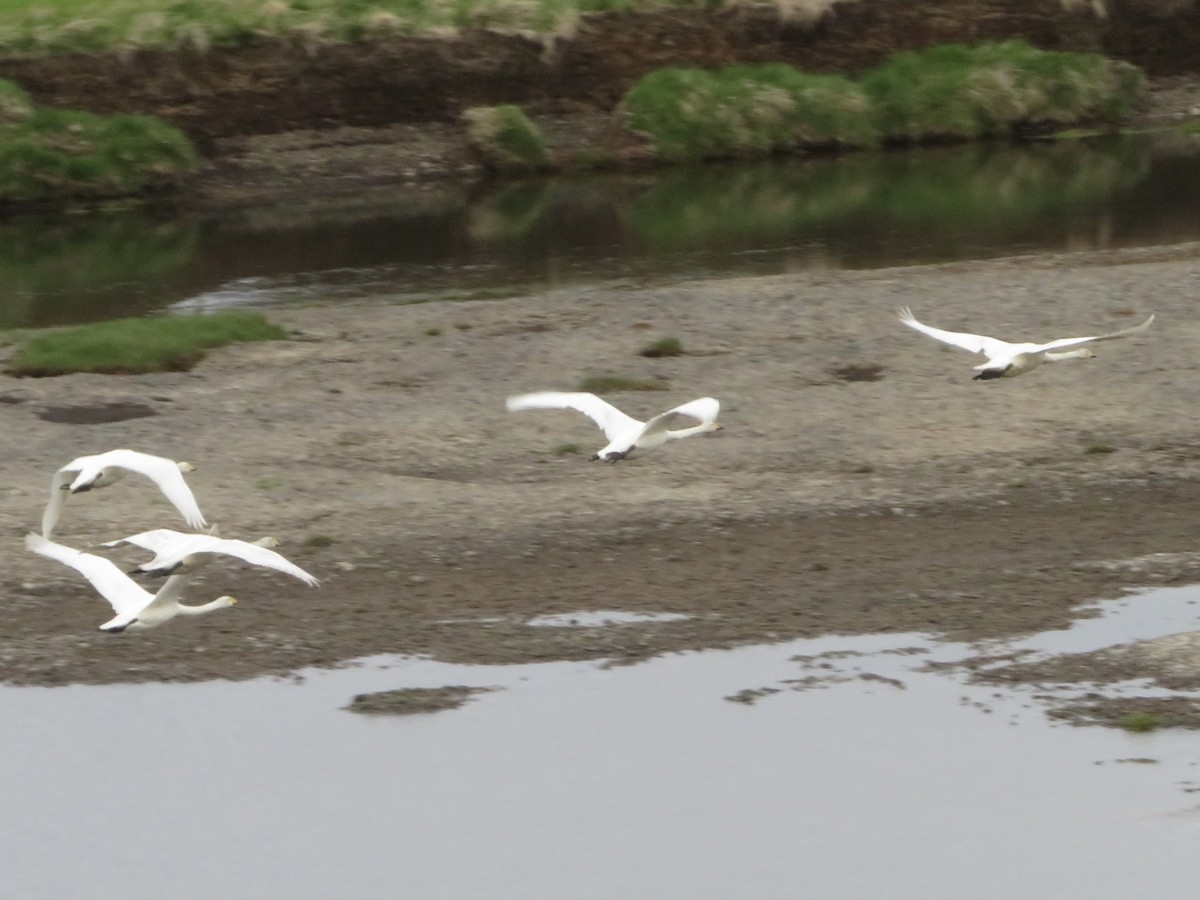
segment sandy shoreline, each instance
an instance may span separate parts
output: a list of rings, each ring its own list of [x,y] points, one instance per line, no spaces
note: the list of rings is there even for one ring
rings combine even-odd
[[[272,313],[297,339],[218,351],[191,372],[150,376],[6,380],[0,388],[4,557],[1,660],[5,681],[38,684],[249,677],[380,653],[426,653],[451,661],[503,661],[603,657],[634,659],[665,651],[843,632],[923,630],[965,639],[1012,636],[1063,624],[1076,604],[1134,586],[1200,580],[1193,511],[1200,496],[1200,431],[1194,413],[1200,245],[1068,255],[949,265],[700,281],[646,289],[575,289],[500,300],[277,310]],[[109,611],[73,573],[25,553],[20,536],[38,523],[52,469],[75,456],[124,445],[195,462],[191,483],[206,515],[229,536],[277,535],[285,552],[324,581],[317,591],[243,567],[213,566],[194,580],[189,601],[233,592],[239,607],[139,635],[107,636],[94,630]],[[593,373],[665,378],[670,390],[612,396],[630,414],[649,414],[706,393],[722,399],[724,429],[612,466],[589,463],[601,434],[571,412],[505,413],[504,395],[534,389],[569,389]],[[1099,359],[1056,364],[1012,381],[973,383],[970,355],[945,349],[897,324],[892,310],[904,303],[935,324],[1016,337],[1112,330],[1157,313],[1148,334],[1098,347]],[[128,482],[68,503],[57,538],[78,548],[152,527],[181,527],[173,510],[145,486]],[[600,609],[685,613],[691,618],[609,628],[549,629],[525,625],[530,616]],[[48,407],[143,403],[156,415],[105,424],[68,425],[40,418]],[[636,352],[652,339],[670,335],[683,341],[684,357],[651,360]],[[877,367],[878,380],[845,380]]]

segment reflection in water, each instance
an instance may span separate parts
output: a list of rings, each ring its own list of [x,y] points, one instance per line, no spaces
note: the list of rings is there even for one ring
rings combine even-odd
[[[94,216],[35,215],[0,220],[0,328],[100,319],[112,316],[115,309],[127,315],[162,307],[162,298],[144,287],[169,278],[197,252],[197,230],[194,224],[176,219],[163,218],[141,209]]]
[[[517,666],[454,666],[419,660],[366,659],[358,669],[305,673],[304,682],[0,689],[6,740],[0,743],[0,829],[7,893],[22,900],[192,898],[414,897],[429,900],[564,897],[574,900],[690,900],[921,897],[930,900],[1039,898],[1191,900],[1200,869],[1195,847],[1200,816],[1185,788],[1197,780],[1194,734],[1165,731],[1145,735],[1051,725],[1027,697],[962,683],[924,663],[962,659],[971,648],[895,634],[815,639],[731,651],[679,654],[612,670],[581,662]],[[502,687],[453,712],[393,718],[359,717],[339,709],[358,692],[451,685]],[[1149,593],[1102,607],[1114,631],[1149,634],[1193,624],[1192,590]],[[725,699],[749,692],[760,698],[750,706]],[[1156,765],[1118,763],[1149,757]]]
[[[136,212],[81,218],[14,218],[0,224],[0,327],[86,320],[168,307],[208,308],[385,297],[397,302],[489,295],[568,284],[638,282],[729,273],[766,274],[816,267],[862,267],[956,260],[1042,251],[1123,247],[1200,239],[1193,199],[1200,191],[1200,142],[1175,136],[930,148],[748,164],[509,183],[470,199],[453,186],[347,203],[346,198],[298,209],[260,209],[202,222],[163,219]]]

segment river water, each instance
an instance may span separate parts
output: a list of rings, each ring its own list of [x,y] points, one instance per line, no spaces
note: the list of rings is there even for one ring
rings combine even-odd
[[[1005,900],[1021,897],[1066,900],[1191,900],[1200,871],[1199,751],[1195,734],[1168,730],[1146,734],[1050,724],[1035,690],[980,688],[929,662],[962,659],[974,650],[918,634],[831,637],[735,650],[678,654],[615,669],[579,662],[502,667],[449,665],[421,659],[375,657],[338,671],[306,671],[296,680],[50,688],[0,688],[5,737],[0,747],[0,829],[7,893],[25,900],[102,900],[393,897],[451,900],[564,897],[573,900],[758,900],[899,898]],[[1010,649],[1072,652],[1193,627],[1200,589],[1177,587],[1098,604],[1099,617],[1013,644]],[[358,692],[448,685],[491,688],[457,710],[397,717],[363,717],[341,708]],[[619,627],[619,619],[584,611],[543,627]],[[759,697],[753,704],[730,701],[748,691]]]
[[[1104,249],[1200,240],[1200,136],[1151,136],[919,149],[823,158],[529,181],[472,188],[450,184],[436,190],[400,190],[205,218],[142,210],[90,215],[13,217],[0,220],[0,328],[84,321],[163,310],[351,301],[367,297],[410,303],[442,298],[495,297],[567,285],[615,286],[734,274],[773,274],[824,268],[861,268],[983,258],[1046,251]]]

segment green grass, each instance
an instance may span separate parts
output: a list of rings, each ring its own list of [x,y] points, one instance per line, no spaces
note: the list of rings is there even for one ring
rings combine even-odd
[[[470,108],[463,113],[470,143],[488,168],[501,171],[534,170],[544,167],[549,161],[545,140],[537,127],[518,106],[512,105]]]
[[[625,96],[620,107],[630,129],[647,135],[664,158],[679,161],[751,156],[812,146],[870,146],[878,142],[867,97],[852,81],[839,75],[809,75],[779,62],[760,65],[739,65],[716,71],[693,68],[664,68],[651,73],[640,80]]]
[[[1146,90],[1145,76],[1137,67],[1095,54],[1039,51],[1023,41],[987,42],[973,47],[951,44],[897,54],[862,77],[860,83],[872,102],[879,131],[889,140],[975,139],[1035,129],[1053,129],[1085,122],[1117,123],[1135,111]]]
[[[575,443],[564,443],[556,446],[552,452],[555,456],[565,456],[577,454],[581,452],[581,446]]]
[[[159,371],[178,371],[190,369],[203,357],[205,350],[233,343],[283,339],[287,333],[255,312],[227,312],[205,315],[120,319],[96,324],[34,332],[20,343],[6,369],[9,374],[21,376],[48,376],[79,372],[134,374]]]
[[[577,389],[582,392],[588,392],[598,394],[613,393],[627,391],[664,391],[669,389],[669,384],[661,379],[648,379],[625,376],[605,375],[587,377],[581,380]]]
[[[1131,712],[1120,717],[1117,721],[1118,726],[1130,732],[1141,733],[1153,731],[1161,726],[1161,720],[1156,714],[1145,712]]]
[[[1145,97],[1146,77],[1137,67],[1093,54],[1040,51],[1021,41],[987,42],[974,47],[947,45],[897,54],[857,79],[805,73],[781,63],[734,66],[718,71],[689,68],[664,68],[646,75],[626,95],[621,106],[629,128],[648,136],[662,158],[677,161],[741,157],[832,146],[864,147],[886,142],[970,139],[1050,131],[1081,124],[1115,125],[1133,112]]]
[[[570,34],[580,14],[622,9],[713,6],[708,0],[0,0],[0,54],[42,54],[72,52],[100,52],[117,48],[171,49],[250,46],[273,38],[311,47],[325,43],[355,41],[388,36],[482,28],[550,34]]]
[[[1088,455],[1099,455],[1110,454],[1116,452],[1116,448],[1106,443],[1095,443],[1085,446],[1084,453]]]
[[[639,351],[639,355],[651,358],[676,357],[683,354],[682,342],[676,337],[665,337],[657,340],[644,347]]]
[[[23,93],[9,82],[0,81],[0,203],[59,202],[71,199],[93,200],[141,193],[175,184],[198,166],[199,156],[189,139],[175,127],[154,117],[131,115],[101,116],[86,112],[30,107],[20,112]]]
[[[317,549],[330,547],[336,542],[333,537],[323,534],[314,534],[307,537],[301,546],[305,549]]]

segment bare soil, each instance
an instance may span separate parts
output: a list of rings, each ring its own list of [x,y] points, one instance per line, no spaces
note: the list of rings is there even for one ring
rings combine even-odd
[[[84,375],[0,382],[0,529],[4,534],[0,660],[5,681],[28,684],[246,678],[381,653],[425,654],[448,661],[500,663],[592,658],[632,661],[659,653],[824,634],[914,630],[967,640],[1015,636],[1068,624],[1078,604],[1136,586],[1200,581],[1194,512],[1200,502],[1200,432],[1194,412],[1200,244],[1113,253],[1041,256],[982,263],[700,281],[646,289],[574,289],[499,300],[276,310],[294,339],[215,351],[192,372],[125,377]],[[233,593],[239,606],[148,632],[111,636],[94,630],[110,611],[75,572],[24,552],[20,537],[38,525],[52,470],[76,456],[122,446],[193,461],[200,469],[188,477],[208,518],[232,537],[278,536],[284,552],[323,580],[319,589],[236,564],[215,564],[194,577],[189,601]],[[722,399],[724,431],[675,443],[612,466],[588,461],[602,436],[583,416],[567,411],[505,412],[505,395],[537,389],[569,389],[593,373],[663,378],[670,390],[611,396],[630,413],[643,416],[706,393]],[[900,326],[893,313],[903,303],[934,323],[1015,337],[1112,330],[1155,312],[1159,319],[1146,335],[1098,346],[1099,358],[1050,365],[1018,379],[972,382],[972,359]],[[146,484],[132,479],[68,501],[55,539],[79,548],[153,527],[183,527],[174,510]],[[580,628],[534,626],[531,617],[590,610],[685,614],[688,618]],[[41,415],[61,406],[148,407],[157,414],[113,421]],[[638,350],[663,335],[681,339],[684,356],[648,360]],[[1154,674],[1132,653],[1115,664],[1123,675]],[[122,565],[139,559],[137,552],[112,551]]]

